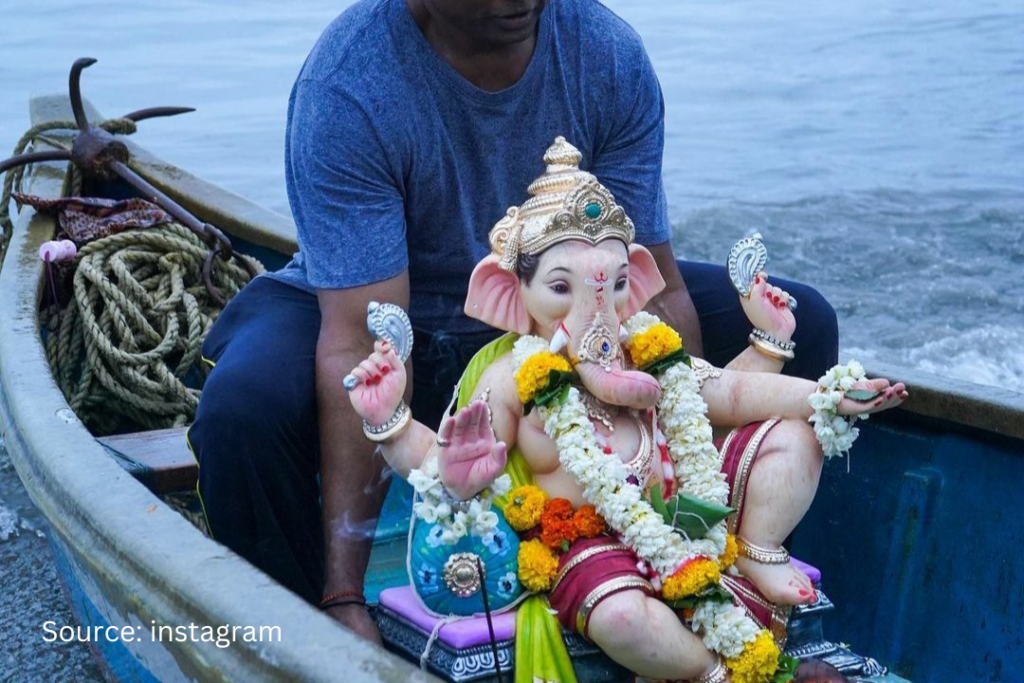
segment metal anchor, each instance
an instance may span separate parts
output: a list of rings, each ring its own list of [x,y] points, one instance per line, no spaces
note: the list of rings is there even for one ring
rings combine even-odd
[[[130,155],[128,147],[111,133],[89,123],[85,115],[80,88],[81,71],[97,62],[92,58],[79,58],[72,65],[69,78],[69,98],[76,125],[79,131],[74,138],[71,150],[53,150],[25,153],[0,162],[0,174],[21,165],[47,161],[70,160],[88,176],[109,180],[116,176],[136,189],[143,198],[153,202],[191,230],[210,247],[210,251],[203,265],[204,284],[211,297],[222,306],[227,302],[212,283],[212,262],[214,255],[226,260],[235,257],[252,278],[257,274],[254,265],[235,253],[227,236],[212,224],[201,221],[142,177],[128,166]],[[170,116],[196,111],[189,107],[154,107],[134,111],[122,117],[136,122],[151,118]]]

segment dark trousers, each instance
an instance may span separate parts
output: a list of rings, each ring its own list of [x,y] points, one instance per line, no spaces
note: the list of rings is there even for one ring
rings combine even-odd
[[[314,364],[320,317],[316,296],[268,278],[257,278],[228,304],[206,339],[202,354],[214,364],[204,387],[196,418],[188,437],[199,464],[199,489],[213,536],[312,604],[319,601],[322,591],[324,554],[319,499],[319,443]],[[720,367],[746,348],[750,326],[722,267],[709,264],[678,262],[700,320],[706,359]],[[414,347],[414,416],[426,425],[438,426],[463,369],[476,350],[498,335],[498,331],[475,335],[425,334],[417,332]],[[837,361],[838,329],[834,311],[816,291],[802,284],[772,280],[798,299],[796,342],[797,359],[786,366],[785,372],[815,380]]]

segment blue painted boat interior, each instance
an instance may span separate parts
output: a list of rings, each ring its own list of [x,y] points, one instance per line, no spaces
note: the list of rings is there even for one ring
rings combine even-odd
[[[869,654],[905,678],[933,683],[972,681],[1013,681],[1024,672],[1024,571],[1024,523],[1019,506],[1024,475],[1024,441],[967,431],[955,425],[898,412],[876,415],[864,423],[849,464],[843,460],[827,462],[815,503],[792,537],[792,552],[823,570],[823,587],[837,607],[824,625],[826,638],[850,644],[852,651]]]

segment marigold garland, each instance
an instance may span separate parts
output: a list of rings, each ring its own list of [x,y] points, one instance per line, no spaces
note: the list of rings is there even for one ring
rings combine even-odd
[[[662,581],[662,596],[669,601],[693,595],[718,582],[721,570],[736,559],[735,540],[729,537],[724,520],[713,526],[703,538],[686,538],[676,533],[646,501],[639,486],[628,483],[620,455],[606,452],[597,442],[596,431],[576,388],[570,388],[562,398],[541,408],[546,433],[557,443],[561,465],[582,487],[585,498],[616,535],[646,561],[657,576],[669,578]],[[720,469],[706,406],[700,394],[700,383],[688,363],[680,361],[664,369],[659,378],[663,391],[658,406],[658,424],[666,440],[674,468],[677,489],[702,499],[725,504],[729,488]],[[691,629],[701,636],[706,646],[726,658],[728,668],[739,667],[741,683],[766,683],[778,667],[779,652],[768,633],[769,643],[764,642],[762,629],[735,603],[701,599],[691,611]],[[625,345],[637,366],[656,363],[681,349],[681,339],[655,316],[641,311],[623,324],[630,338]],[[513,364],[519,385],[519,370],[540,354],[549,353],[543,339],[524,335],[513,349]],[[527,542],[551,552],[539,539]]]
[[[548,499],[546,492],[536,486],[528,485],[517,487],[511,491],[504,511],[505,517],[511,527],[518,532],[526,531],[538,524]]]
[[[520,582],[530,592],[544,592],[551,588],[557,573],[559,561],[557,555],[548,547],[538,539],[532,539],[520,543],[518,557],[518,574]]]
[[[770,632],[766,630],[761,630],[753,642],[749,642],[739,656],[734,658],[727,658],[725,662],[731,673],[732,683],[766,683],[772,679],[778,669],[780,652]]]
[[[690,560],[686,563],[673,574],[663,581],[662,595],[665,600],[671,602],[695,595],[709,586],[717,584],[720,578],[720,570],[718,562],[705,557],[701,557]]]
[[[722,571],[726,570],[734,564],[739,554],[739,549],[734,535],[728,534],[726,538],[726,544],[725,551],[718,557],[719,566]]]
[[[519,368],[515,374],[518,396],[521,402],[525,404],[532,400],[549,385],[551,371],[569,372],[572,368],[567,359],[560,355],[547,351],[542,351],[529,357]]]
[[[634,365],[641,368],[683,348],[680,334],[664,323],[658,322],[642,333],[634,335],[629,341],[628,350]]]

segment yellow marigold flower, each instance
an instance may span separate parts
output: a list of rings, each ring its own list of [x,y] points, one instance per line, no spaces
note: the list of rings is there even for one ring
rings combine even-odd
[[[548,386],[550,370],[569,372],[571,367],[567,359],[549,351],[541,351],[528,358],[515,373],[518,397],[522,403],[526,403],[534,398]]]
[[[532,592],[542,592],[550,589],[557,574],[559,560],[557,555],[537,538],[520,543],[518,557],[518,574],[521,584],[528,590]]]
[[[504,510],[505,517],[511,527],[517,531],[525,531],[537,525],[543,512],[547,499],[546,492],[535,486],[520,486],[510,492],[508,496],[508,502]]]
[[[719,557],[719,568],[723,571],[733,565],[738,557],[739,549],[734,535],[728,533],[726,540],[726,544],[724,552]]]
[[[682,348],[681,338],[677,332],[664,323],[657,323],[642,333],[635,335],[629,343],[629,353],[634,364],[638,367],[643,367],[668,355]]]
[[[747,643],[742,653],[735,658],[726,658],[725,663],[731,674],[731,682],[736,683],[767,683],[775,674],[778,668],[778,663],[780,652],[768,630],[762,630],[754,641]]]
[[[705,588],[718,582],[720,578],[720,570],[717,562],[705,557],[698,557],[690,560],[663,582],[662,593],[663,598],[668,601],[678,600],[696,594]]]

